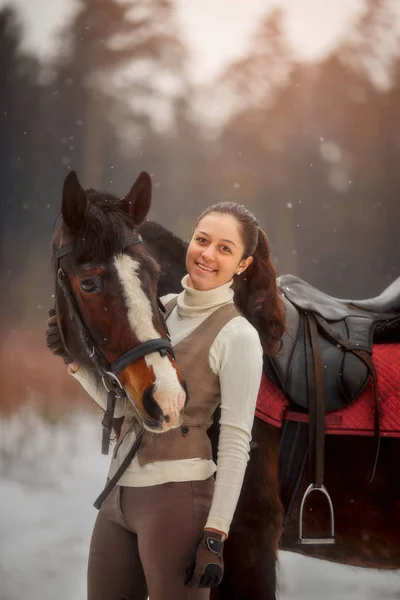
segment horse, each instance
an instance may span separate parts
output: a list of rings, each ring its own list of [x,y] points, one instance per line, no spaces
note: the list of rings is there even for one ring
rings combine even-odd
[[[220,586],[211,590],[211,600],[275,600],[278,587],[278,549],[284,549],[348,565],[384,569],[400,569],[400,514],[399,510],[400,482],[398,475],[400,464],[399,439],[382,439],[378,469],[374,480],[369,484],[369,458],[372,454],[370,438],[327,436],[325,447],[325,483],[331,494],[336,516],[336,543],[331,545],[302,545],[297,543],[296,531],[299,519],[300,499],[309,482],[305,471],[297,498],[282,536],[284,511],[280,495],[279,472],[279,451],[282,431],[255,416],[250,456],[240,497],[224,550],[225,574]],[[113,252],[123,250],[122,238],[131,234],[126,228],[133,224],[132,231],[142,237],[146,251],[140,245],[128,246],[127,251],[146,264],[150,256],[159,264],[158,292],[160,296],[180,291],[180,282],[185,272],[186,243],[160,225],[145,219],[151,199],[151,179],[142,174],[123,202],[110,195],[91,190],[84,192],[77,181],[69,182],[69,195],[80,195],[82,204],[84,194],[89,204],[99,202],[104,213],[94,235],[101,231],[98,241],[90,241],[89,247],[99,252],[91,257],[91,277],[97,273],[96,256],[107,269]],[[109,281],[106,295],[99,297],[96,311],[89,307],[78,286],[79,262],[74,257],[66,272],[76,280],[72,286],[89,331],[109,361],[113,360],[136,340],[126,340],[126,310],[116,296],[120,295],[119,284],[114,278],[115,290]],[[67,347],[72,357],[93,371],[92,360],[83,349],[74,321],[66,318],[68,307],[60,296],[58,305]],[[326,526],[326,506],[316,498],[310,498],[304,516],[304,527],[310,535],[317,537],[324,535]],[[116,248],[104,233],[111,218],[121,220],[124,236],[119,235]],[[64,206],[64,194],[62,214],[69,237],[74,232],[76,218],[84,218],[84,211],[75,200],[75,217],[71,218]],[[156,306],[155,277],[153,271],[143,275],[142,282],[154,278],[147,291],[153,310],[152,319],[158,322],[159,316]],[[143,402],[138,407],[138,416],[160,427],[152,409],[153,403]],[[145,368],[133,377],[141,390],[154,387],[154,374],[149,380]],[[215,455],[218,441],[218,414],[209,432]],[[56,232],[53,248],[53,264],[60,242],[60,232]],[[132,211],[131,203],[135,208],[133,217],[127,220],[119,213]],[[84,257],[87,238],[81,234],[80,249]],[[162,337],[164,331],[159,321],[156,329]],[[121,423],[115,418],[113,422],[117,433]],[[137,197],[145,195],[146,202]]]
[[[138,228],[147,215],[151,200],[150,175],[142,173],[123,200],[119,201],[109,195],[98,193],[94,190],[83,191],[75,172],[71,172],[64,181],[61,212],[62,218],[52,238],[51,256],[56,285],[55,290],[56,313],[62,341],[70,356],[89,371],[100,386],[104,385],[108,393],[108,401],[104,443],[106,447],[115,405],[119,398],[128,398],[134,406],[137,417],[146,430],[161,433],[180,425],[187,398],[185,384],[176,362],[159,306],[157,291],[159,266],[145,250]]]

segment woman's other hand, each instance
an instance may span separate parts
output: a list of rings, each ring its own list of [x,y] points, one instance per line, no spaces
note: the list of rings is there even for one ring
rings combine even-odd
[[[55,356],[60,356],[63,360],[66,365],[71,365],[69,364],[78,365],[74,372],[78,370],[79,366],[77,363],[73,363],[73,360],[65,348],[61,337],[58,325],[56,312],[54,308],[49,310],[49,317],[46,323],[46,342],[47,346],[50,350]]]

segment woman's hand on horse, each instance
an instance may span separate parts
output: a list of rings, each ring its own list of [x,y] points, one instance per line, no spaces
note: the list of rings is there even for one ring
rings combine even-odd
[[[222,579],[224,570],[223,555],[223,547],[225,535],[215,531],[205,530],[199,542],[194,549],[191,556],[186,570],[184,582],[187,587],[209,588],[219,585]]]
[[[46,342],[47,346],[55,356],[60,356],[63,360],[66,365],[73,363],[73,359],[66,350],[62,341],[58,325],[57,319],[56,312],[54,308],[49,310],[49,317],[46,323]]]

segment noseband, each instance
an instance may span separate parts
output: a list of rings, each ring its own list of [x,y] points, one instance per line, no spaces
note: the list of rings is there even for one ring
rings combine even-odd
[[[83,321],[73,294],[68,277],[61,267],[61,259],[76,250],[76,243],[71,243],[57,249],[55,255],[57,263],[57,282],[67,302],[70,320],[75,321],[81,342],[86,353],[91,360],[108,393],[107,406],[102,423],[103,427],[102,448],[102,454],[108,454],[113,415],[117,398],[126,398],[126,393],[118,376],[128,365],[133,364],[147,355],[158,351],[163,358],[168,354],[175,359],[166,324],[161,313],[161,318],[168,339],[164,338],[157,338],[140,343],[126,352],[110,364],[94,343]],[[142,237],[138,234],[124,239],[123,249],[127,248],[132,245],[142,243]],[[65,348],[68,351],[64,334],[62,327],[56,293],[55,295],[57,320],[61,338]],[[158,299],[160,314],[163,307]]]

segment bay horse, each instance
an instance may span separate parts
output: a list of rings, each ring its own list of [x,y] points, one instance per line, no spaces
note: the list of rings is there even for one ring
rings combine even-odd
[[[138,418],[146,430],[162,433],[180,425],[187,397],[185,385],[176,362],[159,306],[157,287],[159,266],[145,250],[138,228],[146,217],[151,201],[151,187],[149,174],[142,173],[124,199],[118,203],[114,197],[91,190],[84,192],[74,171],[65,178],[62,200],[62,219],[53,236],[51,258],[56,281],[55,296],[59,329],[64,345],[74,360],[90,371],[99,385],[104,385],[108,392],[104,443],[106,447],[115,405],[119,398],[128,398],[134,406]]]
[[[373,447],[371,438],[328,436],[325,447],[325,483],[331,494],[336,516],[336,544],[323,546],[299,545],[295,536],[299,517],[299,500],[295,505],[282,537],[282,526],[284,514],[279,487],[278,464],[281,430],[255,417],[252,435],[252,448],[241,494],[224,551],[225,573],[222,583],[211,591],[212,600],[275,600],[277,596],[277,558],[279,548],[349,565],[371,568],[400,569],[400,443],[399,439],[382,439],[378,469],[373,482],[369,483],[369,470]],[[185,272],[186,243],[160,225],[143,219],[149,208],[143,209],[142,201],[135,198],[134,203],[140,216],[133,219],[133,230],[142,236],[147,252],[160,265],[158,292],[160,296],[180,291],[180,282]],[[108,326],[117,328],[112,338],[114,347],[126,352],[126,340],[121,347],[119,339],[124,340],[124,309],[111,293],[110,280],[109,297],[103,297],[109,319]],[[318,537],[326,532],[326,506],[311,498],[304,516],[304,524],[309,534]],[[68,307],[60,302],[59,309],[62,314],[67,345],[72,356],[91,368],[90,359],[82,355],[82,347],[73,322],[66,319]],[[103,206],[116,206],[102,221],[101,227],[106,228],[106,220],[130,206],[116,198],[93,191],[84,192],[80,188],[79,195],[85,194],[89,202],[101,197]],[[133,197],[139,192],[147,197],[146,205],[150,205],[151,179],[142,174],[134,186]],[[104,324],[104,315],[100,310],[87,312],[89,331],[95,331]],[[118,353],[114,348],[110,351],[110,338],[102,333],[96,339],[111,362]],[[215,453],[218,439],[218,416],[209,432]],[[150,296],[154,320],[158,319],[155,288],[151,287]],[[154,415],[145,412],[142,402],[139,415],[154,419]],[[306,472],[300,487],[301,493],[308,484]],[[111,261],[109,248],[102,260]],[[103,236],[99,241],[98,249],[103,242],[108,243],[108,238]],[[81,309],[85,309],[85,302],[78,297]],[[121,423],[114,419],[114,425],[117,432]],[[159,321],[156,329],[162,334],[162,327]],[[148,273],[143,280],[148,282],[152,275]],[[53,263],[57,243],[53,245]],[[136,374],[135,378],[139,381],[143,373]],[[132,223],[123,219],[124,227]],[[54,238],[59,242],[59,231]],[[75,283],[74,291],[80,293]]]

